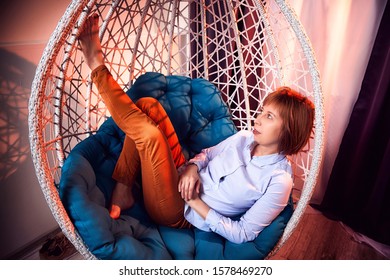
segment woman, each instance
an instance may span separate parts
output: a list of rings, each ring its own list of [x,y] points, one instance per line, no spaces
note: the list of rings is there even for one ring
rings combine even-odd
[[[179,228],[187,228],[192,225],[202,230],[215,232],[235,243],[241,243],[255,239],[259,233],[277,217],[287,204],[293,184],[291,168],[286,156],[297,153],[306,145],[312,130],[314,114],[314,106],[308,99],[287,87],[281,88],[270,94],[264,101],[263,107],[255,122],[254,131],[240,131],[214,147],[206,149],[186,163],[172,125],[164,110],[158,102],[150,98],[142,99],[136,104],[128,97],[112,77],[105,65],[98,34],[98,16],[94,15],[88,18],[80,33],[79,39],[86,62],[92,70],[91,77],[113,118],[126,135],[123,149],[112,177],[118,182],[114,189],[110,214],[114,218],[119,217],[121,210],[131,207],[133,203],[131,189],[137,172],[141,170],[145,206],[150,216],[158,224]]]

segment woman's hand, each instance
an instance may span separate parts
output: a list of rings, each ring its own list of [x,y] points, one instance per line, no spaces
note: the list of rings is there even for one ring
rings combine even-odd
[[[205,220],[210,209],[208,205],[201,200],[199,196],[200,188],[201,180],[200,182],[200,177],[198,173],[198,167],[194,164],[189,164],[186,168],[182,174],[179,179],[178,188],[181,195],[183,199],[187,202],[189,206],[193,209]]]
[[[197,197],[199,193],[200,189],[200,179],[197,166],[194,164],[189,164],[179,178],[178,189],[178,190],[181,194],[181,197],[186,201],[188,201]]]

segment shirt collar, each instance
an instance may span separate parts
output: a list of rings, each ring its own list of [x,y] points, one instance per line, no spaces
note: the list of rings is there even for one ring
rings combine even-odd
[[[277,153],[268,155],[260,156],[253,156],[252,158],[252,162],[256,165],[260,167],[262,167],[268,165],[272,165],[280,161],[285,159],[285,155]]]
[[[276,153],[273,154],[261,156],[253,156],[252,158],[252,162],[256,165],[260,167],[261,167],[274,164],[284,159],[286,156],[282,154]],[[254,147],[256,143],[255,143],[253,134],[249,137],[248,138],[246,147],[250,155],[252,150]]]

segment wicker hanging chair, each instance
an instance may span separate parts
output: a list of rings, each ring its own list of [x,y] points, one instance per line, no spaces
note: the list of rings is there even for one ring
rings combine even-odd
[[[89,70],[84,62],[77,39],[79,28],[90,14],[98,13],[101,24],[100,35],[108,67],[121,86],[127,91],[136,79],[146,72],[157,72],[167,75],[180,75],[192,78],[205,78],[218,88],[230,111],[231,117],[238,130],[250,128],[264,97],[278,86],[287,85],[308,96],[315,104],[315,126],[313,136],[306,150],[293,158],[295,190],[299,190],[294,212],[277,244],[271,254],[277,251],[291,235],[300,220],[314,189],[322,159],[323,137],[323,101],[320,79],[314,55],[309,40],[291,8],[283,0],[269,0],[265,1],[251,0],[222,1],[214,0],[191,1],[169,0],[74,0],[68,7],[51,37],[38,66],[32,88],[29,111],[30,141],[33,159],[38,179],[50,209],[65,235],[86,259],[97,258],[84,243],[83,239],[75,228],[58,194],[58,187],[61,180],[61,169],[70,152],[77,144],[96,132],[110,114],[89,80]]]

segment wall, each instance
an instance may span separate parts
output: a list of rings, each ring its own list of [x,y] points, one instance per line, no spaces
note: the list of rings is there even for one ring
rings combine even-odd
[[[14,0],[12,1],[2,1],[0,5],[0,80],[1,84],[0,89],[0,222],[1,226],[0,241],[0,259],[4,259],[52,231],[58,227],[47,205],[37,180],[31,159],[28,135],[28,106],[31,84],[35,74],[35,70],[50,36],[71,0]]]

